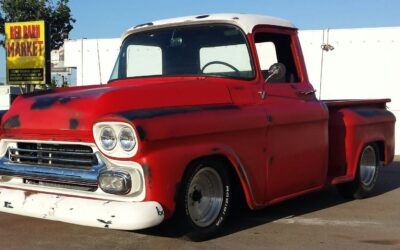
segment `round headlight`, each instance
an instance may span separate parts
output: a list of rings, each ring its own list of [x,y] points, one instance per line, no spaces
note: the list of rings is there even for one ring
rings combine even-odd
[[[135,146],[136,145],[136,141],[134,136],[134,132],[131,128],[127,127],[123,127],[120,132],[119,135],[119,140],[121,147],[124,151],[128,151],[132,150]]]
[[[100,136],[100,141],[102,146],[105,150],[109,151],[115,148],[117,141],[117,139],[114,130],[110,127],[105,127],[101,129]]]

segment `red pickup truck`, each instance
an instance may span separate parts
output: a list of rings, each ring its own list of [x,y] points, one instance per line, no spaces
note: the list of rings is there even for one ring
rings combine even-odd
[[[88,87],[71,87],[18,97],[8,112],[4,114],[1,122],[0,163],[0,211],[5,212],[90,226],[129,230],[133,230],[155,226],[165,220],[174,219],[187,226],[194,235],[210,235],[218,232],[235,206],[235,200],[243,195],[250,209],[259,209],[284,200],[321,189],[326,185],[336,185],[341,194],[349,198],[361,198],[367,196],[375,186],[381,164],[386,166],[392,161],[394,152],[394,115],[385,109],[388,100],[355,100],[321,101],[316,99],[313,87],[309,82],[296,28],[288,21],[271,17],[242,14],[215,14],[163,20],[144,24],[130,29],[124,34],[120,53],[108,84]]]

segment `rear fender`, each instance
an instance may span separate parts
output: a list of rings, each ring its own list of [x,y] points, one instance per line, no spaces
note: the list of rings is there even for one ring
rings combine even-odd
[[[347,170],[346,175],[352,179],[354,179],[356,173],[360,155],[364,146],[371,143],[379,143],[383,144],[384,154],[381,159],[383,160],[384,165],[388,165],[393,159],[394,155],[394,132],[395,116],[389,111],[385,109],[371,108],[344,108],[339,111],[342,115],[345,128],[345,156],[347,164]]]

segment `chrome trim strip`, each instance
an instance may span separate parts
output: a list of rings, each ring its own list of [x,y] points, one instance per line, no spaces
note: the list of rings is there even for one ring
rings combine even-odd
[[[49,153],[53,153],[67,155],[87,156],[89,156],[93,154],[94,153],[90,153],[74,152],[57,151],[47,150],[37,150],[31,149],[13,148],[9,148],[12,150],[16,151],[29,152],[33,152],[37,153],[38,152]],[[77,144],[75,145],[79,145],[81,144]],[[49,142],[48,144],[50,144]]]
[[[8,156],[4,156],[4,157],[0,159],[0,175],[24,177],[36,179],[62,182],[67,183],[83,184],[85,185],[89,184],[93,185],[97,185],[97,178],[101,170],[106,169],[106,165],[100,156],[98,152],[95,153],[98,163],[89,170],[76,169],[59,167],[50,167],[45,165],[43,166],[39,165],[21,164],[13,163],[9,162]]]

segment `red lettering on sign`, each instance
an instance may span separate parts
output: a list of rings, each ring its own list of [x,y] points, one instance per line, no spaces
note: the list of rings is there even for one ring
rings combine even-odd
[[[24,56],[43,56],[44,54],[44,45],[43,41],[29,41],[27,42],[7,42],[6,47],[7,57]]]
[[[14,29],[14,39],[21,39],[22,37],[21,26],[15,26]]]
[[[15,27],[11,26],[10,29],[10,39],[15,39]]]
[[[23,36],[25,39],[32,38],[40,38],[40,25],[24,25],[23,28]]]
[[[7,57],[13,57],[15,53],[14,50],[14,44],[15,43],[11,42],[12,43],[8,42],[6,47],[7,47],[6,49],[7,53]]]
[[[10,26],[10,38],[13,39],[20,39],[21,37],[21,27],[19,26]]]
[[[19,42],[16,42],[15,45],[15,56],[19,56],[20,54],[20,46]]]

